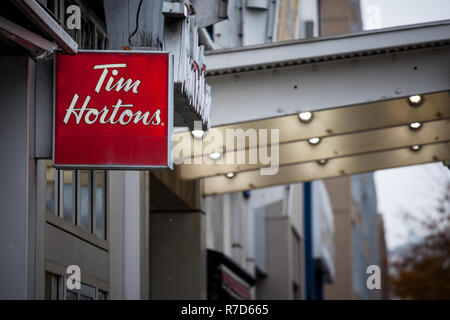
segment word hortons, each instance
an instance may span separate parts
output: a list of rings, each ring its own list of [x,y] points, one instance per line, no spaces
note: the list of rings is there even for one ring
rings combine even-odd
[[[55,101],[54,124],[54,144],[53,159],[55,167],[118,168],[166,168],[172,166],[170,147],[172,126],[172,100],[170,68],[170,54],[161,52],[141,52],[125,51],[121,52],[85,51],[73,56],[57,53],[55,59]]]
[[[100,115],[99,123],[104,124],[109,123],[114,124],[127,125],[132,119],[135,124],[142,120],[144,125],[160,125],[160,109],[157,109],[150,118],[150,111],[143,112],[138,110],[135,114],[130,108],[132,108],[134,104],[122,104],[122,100],[119,98],[116,104],[112,106],[113,111],[108,119],[109,110],[106,105],[100,112],[97,108],[89,108],[87,107],[92,96],[87,96],[81,108],[75,108],[79,96],[75,93],[69,108],[66,110],[66,114],[64,118],[64,123],[67,124],[72,114],[75,118],[78,125],[83,119],[86,124],[90,125],[96,122]],[[131,88],[133,93],[138,94],[138,87],[141,81],[137,80],[133,83],[131,78],[124,82],[124,78],[121,77],[114,85],[113,83],[114,79],[111,75],[104,89],[109,92],[114,89],[118,92],[123,89],[127,93]],[[126,68],[127,64],[110,64],[108,65],[95,65],[93,69],[102,69],[104,70],[98,80],[95,90],[99,94],[103,84],[109,68],[122,68]],[[118,113],[119,108],[126,108],[118,117]],[[115,69],[113,69],[112,73],[115,77],[119,72]]]

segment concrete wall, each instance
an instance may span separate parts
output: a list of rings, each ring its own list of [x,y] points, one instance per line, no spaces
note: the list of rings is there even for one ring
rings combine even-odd
[[[204,237],[204,214],[200,212],[182,213],[159,213],[151,212],[151,219],[150,245],[151,261],[151,276],[150,280],[151,288],[150,295],[152,299],[206,299],[207,295],[206,288],[206,253]]]
[[[340,177],[331,179],[324,180],[330,199],[333,208],[335,225],[335,278],[333,284],[325,284],[324,289],[324,299],[344,299],[346,300],[354,299],[352,274],[353,268],[352,228],[353,220],[356,208],[352,202],[351,189],[351,177]]]
[[[357,175],[346,177],[342,177],[325,180],[334,212],[335,221],[336,257],[336,277],[333,283],[325,286],[325,299],[378,299],[381,293],[376,290],[369,290],[366,285],[367,275],[366,271],[368,266],[373,264],[379,265],[379,258],[378,219],[375,187],[372,173]]]
[[[362,29],[360,8],[359,5],[359,0],[321,0],[321,36],[342,34],[347,33],[361,31]]]
[[[151,183],[158,183],[157,187],[152,189],[151,205],[158,210],[202,210],[202,183],[198,180],[182,180],[180,177],[180,172],[177,166],[175,166],[173,171],[168,170],[156,171],[151,172]],[[177,198],[172,197],[173,193]]]
[[[110,259],[109,271],[110,275],[110,299],[148,299],[150,288],[150,263],[149,234],[150,230],[149,213],[149,173],[133,171],[110,171],[108,182],[109,235]]]
[[[259,281],[256,290],[256,299],[293,299],[291,281],[292,270],[291,257],[291,228],[289,218],[283,214],[283,201],[279,201],[268,206],[266,210],[267,259],[267,277]]]
[[[206,247],[210,249],[214,250],[225,253],[225,233],[228,228],[224,227],[225,220],[223,207],[224,205],[225,197],[221,195],[206,197],[204,200],[204,205],[203,205],[205,212],[207,212],[205,219]],[[232,250],[226,250],[230,252]]]

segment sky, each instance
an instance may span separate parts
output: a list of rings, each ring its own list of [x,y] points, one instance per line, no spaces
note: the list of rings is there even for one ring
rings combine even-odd
[[[450,179],[450,170],[441,163],[428,164],[382,170],[375,172],[375,181],[377,190],[378,210],[382,213],[385,224],[387,247],[391,249],[417,239],[421,232],[411,225],[406,224],[402,217],[403,212],[408,212],[412,215],[419,217],[432,210],[437,205],[436,198],[438,192],[443,189],[446,184]],[[361,0],[361,9],[363,21],[363,28],[367,30],[434,21],[450,19],[450,0]]]
[[[434,21],[450,19],[450,0],[360,0],[363,22],[363,28],[367,30],[370,29],[382,28]]]
[[[432,163],[428,164],[391,169],[380,170],[375,173],[375,180],[377,191],[378,210],[382,213],[384,218],[387,244],[389,249],[392,249],[407,242],[416,241],[421,234],[421,230],[416,227],[412,224],[407,224],[403,218],[403,214],[406,212],[415,217],[424,217],[425,214],[433,214],[438,204],[438,198],[444,192],[446,184],[450,181],[450,170],[441,163]]]

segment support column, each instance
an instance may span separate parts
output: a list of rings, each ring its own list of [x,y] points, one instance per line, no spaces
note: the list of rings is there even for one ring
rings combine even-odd
[[[204,223],[205,216],[201,211],[195,212],[187,212],[173,213],[167,212],[161,213],[151,212],[151,231],[150,235],[151,255],[151,299],[188,299],[193,300],[206,299],[206,257]]]
[[[109,226],[110,260],[110,299],[149,299],[149,293],[149,199],[149,172],[125,171],[110,171],[109,176],[108,190],[109,194],[109,215],[110,219]]]
[[[0,175],[2,182],[0,186],[0,292],[0,299],[21,299],[34,298],[35,260],[35,179],[34,136],[34,61],[24,56],[1,56],[0,61],[0,69],[3,75],[0,79],[0,94],[2,98],[0,124]]]

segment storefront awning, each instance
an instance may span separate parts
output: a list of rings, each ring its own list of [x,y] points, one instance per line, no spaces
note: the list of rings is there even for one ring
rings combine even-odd
[[[25,22],[28,18],[33,24],[33,28],[37,28],[41,32],[45,34],[45,38],[39,34],[29,31],[30,25],[24,26],[17,25],[3,17],[0,21],[0,31],[4,31],[8,38],[13,40],[35,55],[37,55],[43,51],[53,52],[54,46],[50,43],[53,41],[65,52],[69,54],[76,54],[78,49],[78,45],[63,28],[62,26],[52,18],[36,0],[14,0],[12,1],[21,11],[27,17],[19,19]],[[14,10],[9,10],[10,8],[6,5],[7,13],[13,16],[16,14]]]
[[[200,140],[193,137],[190,132],[176,133],[174,146],[190,152],[175,155],[175,162],[180,162],[181,177],[185,179],[204,178],[204,194],[208,195],[325,178],[389,168],[450,159],[450,21],[439,22],[303,41],[293,41],[210,53],[207,57],[209,80],[212,85],[212,122],[216,126]],[[279,169],[276,175],[261,175],[260,169],[268,166],[255,151],[264,147],[279,153]],[[217,139],[217,135],[225,138],[227,130],[241,129],[248,134],[244,144],[235,143],[233,149],[226,148],[226,139]],[[258,139],[249,144],[250,131],[266,129],[268,137],[273,129],[278,130],[278,143]],[[245,157],[245,163],[226,163],[227,156],[238,160],[238,156]],[[308,121],[301,121],[299,115],[304,112],[310,112]],[[211,163],[210,153],[216,153],[220,157]],[[311,138],[319,138],[319,144],[310,143]],[[257,161],[249,164],[249,159],[256,154]],[[184,163],[190,158],[191,165]]]
[[[209,299],[225,299],[248,300],[252,299],[251,288],[255,285],[256,279],[234,261],[222,253],[214,250],[209,249],[207,250],[208,272],[208,295]]]

